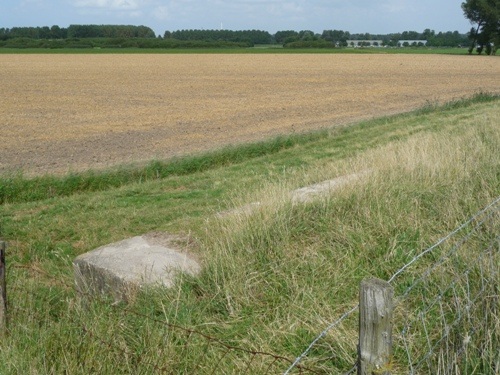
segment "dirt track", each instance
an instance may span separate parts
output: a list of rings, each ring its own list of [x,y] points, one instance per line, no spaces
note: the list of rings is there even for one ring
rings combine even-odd
[[[424,55],[236,55],[157,55],[0,55],[1,100],[0,105],[0,174],[21,169],[27,174],[59,173],[187,154],[225,145],[261,139],[274,135],[329,127],[371,117],[410,110],[429,102],[442,102],[470,95],[480,90],[499,93],[500,59],[495,57]]]

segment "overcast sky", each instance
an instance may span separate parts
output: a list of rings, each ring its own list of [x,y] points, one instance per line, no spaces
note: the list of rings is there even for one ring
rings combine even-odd
[[[172,31],[184,29],[220,29],[240,30],[257,29],[274,33],[281,30],[311,30],[320,34],[323,30],[335,29],[358,33],[384,34],[409,30],[420,32],[427,28],[437,31],[456,31],[466,33],[470,28],[469,22],[464,18],[461,8],[462,0],[296,0],[289,1],[275,0],[90,0],[0,0],[0,27],[29,26],[48,26],[57,25],[64,27],[74,24],[120,24],[149,26],[158,34],[162,34],[167,30]]]

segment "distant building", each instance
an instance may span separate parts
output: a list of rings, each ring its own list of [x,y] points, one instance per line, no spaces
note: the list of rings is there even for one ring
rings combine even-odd
[[[427,42],[427,40],[399,40],[397,44],[398,47],[411,46],[426,46]]]
[[[348,47],[355,47],[353,48],[360,47],[380,47],[384,44],[382,40],[347,40],[346,42]]]

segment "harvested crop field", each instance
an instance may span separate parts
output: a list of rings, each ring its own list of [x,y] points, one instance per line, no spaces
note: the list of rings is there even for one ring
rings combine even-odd
[[[0,104],[0,174],[20,170],[29,175],[73,171],[146,161],[193,153],[226,145],[258,140],[281,134],[306,131],[350,123],[363,119],[412,110],[427,103],[443,102],[471,95],[479,91],[499,93],[500,60],[496,57],[431,55],[267,54],[184,54],[82,55],[0,55],[0,73],[2,97]]]

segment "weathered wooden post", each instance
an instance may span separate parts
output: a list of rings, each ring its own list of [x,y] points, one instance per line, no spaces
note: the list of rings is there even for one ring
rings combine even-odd
[[[359,320],[358,370],[358,375],[390,375],[390,364],[392,356],[392,327],[393,305],[393,289],[390,284],[382,280],[374,278],[369,278],[362,281],[360,289]]]
[[[3,335],[5,333],[7,324],[7,310],[6,289],[6,272],[5,257],[6,243],[0,240],[0,335]]]

